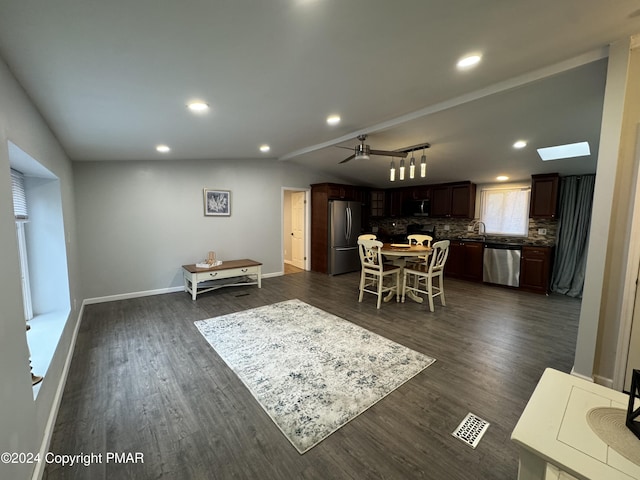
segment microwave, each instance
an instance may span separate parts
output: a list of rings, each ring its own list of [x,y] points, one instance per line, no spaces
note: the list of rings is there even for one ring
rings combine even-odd
[[[430,199],[422,199],[420,200],[406,200],[403,204],[403,216],[413,216],[430,217]]]

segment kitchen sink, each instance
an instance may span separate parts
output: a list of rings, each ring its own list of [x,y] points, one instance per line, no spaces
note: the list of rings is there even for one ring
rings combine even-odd
[[[481,237],[474,237],[458,236],[457,238],[458,240],[462,240],[470,242],[477,242],[484,243],[486,240]]]

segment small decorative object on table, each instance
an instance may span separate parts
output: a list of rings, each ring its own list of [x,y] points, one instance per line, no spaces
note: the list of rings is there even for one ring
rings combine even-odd
[[[636,399],[640,399],[640,370],[634,368],[632,378],[629,401],[625,425],[640,439],[640,420],[636,420],[640,417],[640,407],[634,410],[634,404]]]
[[[216,266],[222,265],[222,261],[216,261],[216,257],[215,252],[211,251],[208,254],[208,255],[207,259],[202,262],[198,263],[196,263],[196,267],[199,268],[210,268]]]

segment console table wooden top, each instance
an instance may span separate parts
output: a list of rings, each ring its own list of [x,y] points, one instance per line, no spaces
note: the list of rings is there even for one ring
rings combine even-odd
[[[226,270],[231,269],[248,267],[261,266],[262,263],[249,259],[241,259],[237,260],[223,261],[221,265],[216,266],[209,268],[198,268],[195,264],[183,265],[182,268],[191,273],[196,273],[212,271]]]

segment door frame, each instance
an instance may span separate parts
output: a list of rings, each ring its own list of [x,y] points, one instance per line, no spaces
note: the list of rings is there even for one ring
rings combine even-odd
[[[299,192],[305,192],[304,225],[303,231],[304,239],[304,268],[306,271],[310,271],[310,256],[311,234],[310,224],[311,212],[311,188],[287,187],[282,186],[281,189],[281,246],[280,251],[281,259],[280,263],[282,267],[282,273],[284,273],[284,238],[285,234],[284,229],[285,219],[285,215],[291,215],[290,209],[285,212],[285,204],[284,200],[286,191]]]
[[[628,375],[627,366],[630,350],[631,331],[634,321],[639,322],[640,318],[634,318],[635,307],[638,285],[640,277],[640,244],[633,240],[640,236],[640,124],[636,129],[636,146],[634,157],[633,175],[635,179],[632,195],[633,207],[631,211],[631,226],[628,239],[628,250],[626,254],[625,280],[623,287],[617,344],[613,376],[612,388],[623,392]]]

